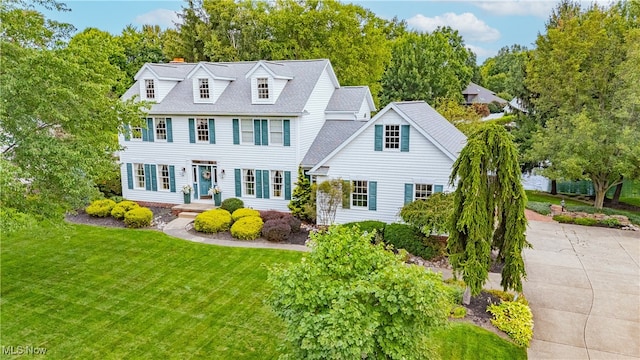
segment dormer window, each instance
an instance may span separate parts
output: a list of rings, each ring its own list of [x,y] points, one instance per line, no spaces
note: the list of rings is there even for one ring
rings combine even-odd
[[[210,99],[209,80],[205,78],[203,79],[198,79],[199,85],[199,91],[200,99]]]
[[[269,98],[269,83],[268,78],[257,78],[257,89],[258,99],[264,100],[268,100]]]
[[[155,99],[155,89],[154,80],[152,79],[145,79],[145,83],[146,97],[148,99]]]

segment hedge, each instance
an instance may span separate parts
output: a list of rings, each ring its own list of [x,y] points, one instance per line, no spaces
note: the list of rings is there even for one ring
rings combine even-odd
[[[430,259],[437,255],[435,250],[426,245],[424,235],[416,227],[405,224],[394,223],[386,226],[384,232],[384,243],[393,245],[397,249],[404,249],[415,256],[419,256],[425,259]]]

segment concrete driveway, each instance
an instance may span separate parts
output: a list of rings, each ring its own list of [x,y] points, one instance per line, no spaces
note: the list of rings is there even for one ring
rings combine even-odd
[[[528,276],[523,288],[534,315],[534,336],[528,354],[530,359],[640,359],[640,232],[627,231],[544,222],[530,221],[527,236],[535,248],[525,250],[525,263]]]

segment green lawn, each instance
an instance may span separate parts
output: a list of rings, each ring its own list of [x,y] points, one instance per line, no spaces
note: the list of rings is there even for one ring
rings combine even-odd
[[[525,190],[528,201],[537,202],[549,203],[553,204],[560,205],[561,200],[564,198],[567,206],[572,205],[588,205],[588,203],[580,201],[574,200],[568,197],[560,195],[555,196],[547,193],[529,190]]]
[[[174,239],[156,231],[102,228],[78,225],[38,228],[16,235],[1,237],[1,309],[0,320],[1,346],[30,346],[47,348],[47,358],[118,359],[122,358],[177,359],[201,358],[214,359],[273,359],[278,357],[284,336],[284,325],[262,302],[269,290],[266,286],[267,264],[299,261],[303,254],[297,252],[219,247]],[[480,353],[490,354],[491,359],[507,358],[512,359],[526,359],[524,351],[488,332],[474,326],[454,324],[450,329],[439,332],[435,342],[444,359],[477,359]]]

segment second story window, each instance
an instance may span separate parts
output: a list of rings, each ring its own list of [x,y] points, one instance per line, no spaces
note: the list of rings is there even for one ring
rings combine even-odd
[[[281,120],[270,120],[270,132],[271,144],[277,144],[282,145],[283,143],[283,121]]]
[[[209,83],[208,79],[199,79],[199,94],[201,99],[209,99],[210,97]]]
[[[245,144],[253,144],[254,142],[254,124],[253,126],[254,121],[251,119],[242,119],[241,121],[241,125],[242,143]]]
[[[208,120],[205,118],[198,118],[197,121],[197,141],[200,142],[204,142],[208,143],[209,141],[209,131]]]
[[[167,124],[165,118],[157,118],[155,119],[156,123],[155,129],[156,135],[156,139],[159,140],[167,140]]]
[[[132,127],[131,130],[131,139],[134,140],[139,140],[141,141],[143,136],[142,135],[142,131],[143,131],[142,127]]]
[[[258,99],[261,99],[265,100],[269,99],[269,87],[268,78],[257,78],[257,91]]]
[[[155,99],[155,91],[154,80],[152,79],[147,79],[145,80],[146,98],[149,99]]]

